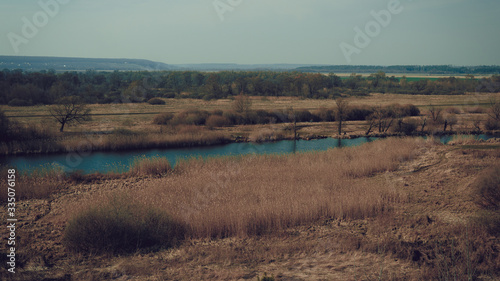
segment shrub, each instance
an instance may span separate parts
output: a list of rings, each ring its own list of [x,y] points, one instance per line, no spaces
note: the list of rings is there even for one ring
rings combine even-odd
[[[165,101],[159,98],[153,98],[149,100],[148,99],[148,103],[151,105],[164,105],[165,103]]]
[[[500,128],[500,123],[499,121],[492,118],[488,118],[485,124],[485,129],[488,130],[499,130]]]
[[[161,113],[157,115],[156,115],[154,119],[153,120],[153,124],[161,125],[165,125],[169,123],[169,121],[175,116],[171,113]]]
[[[457,107],[450,107],[446,109],[446,112],[452,114],[460,114],[461,112],[461,110]]]
[[[91,207],[70,219],[66,227],[63,240],[66,247],[73,251],[88,253],[110,253],[114,254],[131,253],[141,249],[148,250],[154,250],[172,247],[184,238],[185,232],[185,228],[182,224],[177,222],[164,212],[145,205],[138,204],[127,198],[118,198],[116,197],[103,204]]]
[[[257,117],[257,123],[260,124],[276,123],[276,118],[273,118],[273,114],[269,113],[268,111],[262,110],[257,110],[256,109],[255,114]]]
[[[234,111],[225,111],[223,114],[223,116],[230,120],[231,124],[238,125],[240,125],[244,123],[244,119],[242,115]]]
[[[319,120],[324,122],[335,121],[335,115],[333,110],[324,108],[322,107],[323,108],[319,108],[316,112],[315,110],[314,115],[316,115]]]
[[[13,107],[16,106],[31,106],[32,104],[32,103],[22,99],[14,98],[16,99],[12,99],[8,104],[8,105]]]
[[[478,214],[477,220],[479,224],[483,225],[491,234],[496,235],[500,234],[500,164],[497,164],[482,172],[474,183],[476,202],[485,210],[481,210]]]
[[[419,108],[412,104],[406,104],[408,105],[404,105],[399,108],[401,116],[418,116],[420,115],[420,111]]]
[[[215,109],[217,110],[212,110],[214,111],[210,112],[210,115],[216,115],[221,116],[223,115],[223,111],[221,110]]]
[[[137,135],[137,133],[132,131],[128,129],[122,128],[117,128],[112,131],[113,134],[123,136],[130,136]]]
[[[400,120],[394,130],[396,131],[394,132],[401,133],[406,135],[410,135],[414,134],[417,129],[417,125],[416,121],[412,120]]]
[[[293,113],[295,113],[295,120],[298,122],[306,122],[313,121],[316,117],[307,110],[297,110]]]
[[[478,195],[477,200],[478,204],[485,208],[489,209],[500,210],[500,164],[498,164],[481,173],[476,180],[474,184]]]
[[[223,127],[232,125],[230,120],[227,118],[223,116],[217,115],[211,115],[206,121],[206,125],[211,128],[216,127]]]
[[[204,125],[206,121],[210,114],[206,111],[200,110],[186,110],[179,113],[172,118],[169,122],[169,124],[174,125]]]
[[[469,107],[464,110],[467,112],[473,114],[480,114],[485,113],[485,109],[481,107],[477,106],[473,107]]]
[[[368,116],[370,116],[373,112],[374,111],[366,108],[358,107],[354,107],[347,113],[347,117],[346,120],[354,121],[365,120],[366,120]]]

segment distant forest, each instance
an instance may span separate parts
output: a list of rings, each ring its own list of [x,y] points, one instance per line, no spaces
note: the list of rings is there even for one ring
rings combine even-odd
[[[407,65],[381,66],[353,65],[334,65],[332,66],[314,66],[300,67],[295,70],[306,72],[345,73],[349,73],[353,72],[360,73],[374,73],[378,72],[411,74],[416,73],[420,74],[449,75],[464,75],[471,74],[475,75],[494,74],[500,74],[500,66],[462,66],[440,65],[427,65],[429,66]]]
[[[86,103],[124,103],[145,102],[154,97],[177,98],[215,99],[232,97],[241,94],[256,96],[292,96],[304,98],[329,99],[340,96],[353,95],[360,96],[375,92],[385,93],[433,95],[438,94],[451,95],[462,94],[466,92],[500,92],[500,76],[492,76],[488,78],[477,79],[470,75],[464,78],[453,77],[434,79],[425,79],[388,76],[383,72],[378,72],[365,77],[354,73],[345,78],[332,74],[307,73],[299,72],[245,71],[200,72],[196,71],[165,71],[151,72],[147,71],[103,72],[94,71],[57,73],[53,71],[27,72],[20,70],[0,70],[0,104],[15,106],[24,106],[55,103],[61,98],[67,96],[80,96]]]

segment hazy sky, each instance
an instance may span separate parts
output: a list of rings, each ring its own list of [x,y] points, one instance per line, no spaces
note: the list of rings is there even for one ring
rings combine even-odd
[[[271,63],[388,65],[405,64],[500,65],[500,0],[215,0],[9,0],[0,0],[0,55],[85,57],[100,58],[139,58],[174,64],[191,63],[231,63],[252,64]],[[380,15],[377,23],[373,13]]]

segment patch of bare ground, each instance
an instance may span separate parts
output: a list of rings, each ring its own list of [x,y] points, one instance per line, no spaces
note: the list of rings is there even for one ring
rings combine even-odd
[[[151,184],[170,182],[171,178],[136,177],[124,179],[106,180],[72,185],[62,193],[54,194],[48,199],[27,200],[17,203],[17,213],[19,221],[17,230],[18,254],[18,272],[13,280],[238,280],[256,280],[266,274],[280,280],[499,280],[500,240],[473,222],[479,207],[474,203],[472,186],[479,172],[500,162],[499,140],[486,142],[466,141],[447,146],[429,142],[423,143],[416,148],[407,161],[401,163],[398,167],[357,180],[398,191],[402,198],[393,201],[377,215],[361,219],[347,218],[321,218],[314,222],[281,229],[262,235],[240,235],[219,239],[197,238],[187,239],[181,246],[166,250],[122,256],[77,254],[66,250],[62,242],[66,221],[85,204],[110,192],[144,191]],[[12,277],[2,267],[1,278]],[[6,214],[2,212],[0,219],[6,222]],[[0,234],[6,238],[6,229],[2,228]]]

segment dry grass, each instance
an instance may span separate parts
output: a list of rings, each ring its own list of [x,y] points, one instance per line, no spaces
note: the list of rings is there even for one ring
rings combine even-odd
[[[143,176],[74,185],[47,204],[40,200],[31,200],[19,205],[19,217],[24,223],[19,225],[19,237],[24,240],[18,258],[25,267],[19,269],[26,280],[59,279],[69,275],[75,280],[137,279],[142,280],[255,280],[266,272],[280,280],[498,280],[499,240],[484,221],[476,219],[481,206],[474,203],[477,184],[492,187],[490,179],[498,174],[492,167],[498,160],[498,141],[478,142],[465,145],[448,146],[407,139],[386,139],[355,148],[344,148],[318,153],[309,153],[285,156],[254,156],[184,161],[171,173],[163,177]],[[170,214],[173,219],[187,225],[187,238],[181,246],[157,252],[139,252],[126,256],[74,255],[60,243],[68,218],[100,206],[109,206],[111,198],[117,194],[124,194],[139,207],[138,220],[150,209]],[[225,239],[213,239],[213,237],[233,236]],[[491,214],[489,202],[486,209]]]
[[[67,181],[63,171],[56,167],[46,166],[47,167],[42,167],[35,170],[29,174],[24,174],[17,171],[16,176],[16,187],[15,185],[16,200],[43,199],[49,198],[53,194],[58,192],[67,187]],[[0,202],[7,202],[7,168],[3,167],[0,171],[1,176],[0,183],[2,186],[2,192],[0,195]]]
[[[146,183],[138,189],[129,190],[130,196],[153,207],[161,209],[188,226],[188,235],[195,238],[259,235],[280,230],[325,218],[357,219],[372,216],[387,210],[392,202],[405,200],[405,196],[384,182],[369,180],[374,174],[393,170],[403,161],[411,158],[424,141],[417,139],[391,139],[372,143],[356,148],[335,149],[325,152],[281,156],[273,155],[222,158],[206,160],[193,160],[181,162],[176,167],[174,175]]]
[[[230,140],[221,133],[207,130],[206,128],[194,126],[181,126],[172,133],[155,132],[149,133],[136,133],[124,134],[123,132],[106,135],[89,135],[84,138],[72,138],[61,141],[62,146],[68,151],[97,151],[113,151],[138,149],[159,148],[171,148],[193,146],[200,146],[213,145],[226,143]]]
[[[129,175],[132,176],[160,176],[165,175],[172,172],[172,167],[167,158],[161,157],[143,157],[139,158],[135,158],[130,168]]]

